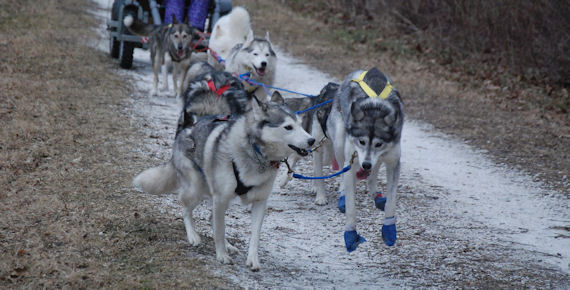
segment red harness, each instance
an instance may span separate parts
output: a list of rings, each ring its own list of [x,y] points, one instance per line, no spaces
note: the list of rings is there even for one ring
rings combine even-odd
[[[229,84],[225,85],[218,89],[217,90],[212,80],[211,79],[207,81],[208,86],[211,91],[217,94],[218,98],[219,99],[223,93],[229,89],[230,87],[230,85]]]

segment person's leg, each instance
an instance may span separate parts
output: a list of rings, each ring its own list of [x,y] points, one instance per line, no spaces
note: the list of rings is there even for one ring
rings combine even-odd
[[[176,18],[178,22],[183,22],[184,18],[184,14],[185,0],[165,0],[165,16],[163,20],[163,23],[168,24],[172,23],[172,16],[173,14]]]
[[[193,0],[188,10],[188,18],[191,22],[189,24],[193,27],[198,29],[204,32],[205,26],[205,21],[207,16],[210,0]]]

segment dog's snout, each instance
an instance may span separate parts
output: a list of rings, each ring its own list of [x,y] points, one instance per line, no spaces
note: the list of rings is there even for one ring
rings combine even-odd
[[[362,163],[362,168],[366,170],[370,170],[372,166],[372,164],[370,162],[366,161]]]
[[[267,65],[267,63],[268,62],[265,61],[261,62],[261,66],[264,67],[268,66]]]
[[[310,138],[308,141],[309,146],[310,146],[314,145],[315,141],[315,139],[314,138]]]

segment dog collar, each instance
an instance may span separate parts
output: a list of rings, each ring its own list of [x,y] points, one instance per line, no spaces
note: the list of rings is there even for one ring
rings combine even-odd
[[[378,95],[364,80],[365,77],[368,72],[369,71],[363,71],[357,79],[352,79],[351,81],[358,83],[363,90],[370,98],[374,98],[379,97],[383,99],[386,99],[389,95],[392,92],[393,88],[392,84],[387,80],[384,88],[380,94]]]
[[[261,151],[259,144],[257,144],[254,140],[253,142],[253,137],[250,135],[248,136],[252,147],[256,155],[256,156],[260,156],[262,158],[267,160],[265,156]],[[269,161],[269,165],[274,168],[277,169],[279,169],[280,165],[280,161]],[[259,159],[259,158],[256,159],[261,162]]]
[[[219,99],[223,93],[229,89],[231,85],[227,84],[218,89],[216,88],[212,79],[211,79],[207,81],[208,88],[213,92],[217,94],[218,98]]]

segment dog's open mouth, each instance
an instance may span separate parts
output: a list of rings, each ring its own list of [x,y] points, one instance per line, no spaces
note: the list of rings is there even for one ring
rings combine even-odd
[[[178,57],[182,58],[183,56],[184,58],[185,53],[184,49],[178,49],[177,52]]]
[[[302,149],[297,147],[293,145],[291,145],[289,144],[288,146],[300,155],[302,156],[306,156],[308,155],[308,151],[306,149]]]
[[[254,66],[255,69],[257,74],[260,76],[264,76],[266,72],[266,68],[264,67],[258,68]]]
[[[356,177],[360,180],[362,180],[367,179],[370,174],[371,170],[366,170],[360,167],[356,173]]]

